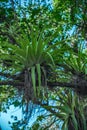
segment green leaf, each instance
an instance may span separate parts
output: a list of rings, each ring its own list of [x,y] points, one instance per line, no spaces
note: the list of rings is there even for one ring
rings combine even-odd
[[[31,67],[31,74],[33,87],[35,96],[36,96],[36,78],[35,71],[35,67],[33,67],[35,66]]]
[[[40,95],[41,87],[41,71],[40,64],[36,64],[37,71],[38,75],[38,81],[39,85],[38,90],[38,97]]]
[[[72,119],[73,125],[75,129],[76,130],[78,130],[78,125],[80,124],[78,124],[74,114],[71,115]]]
[[[68,130],[68,119],[66,119],[63,124],[62,129],[63,130]]]
[[[54,60],[52,56],[48,51],[47,54],[47,55],[54,66],[55,66]]]

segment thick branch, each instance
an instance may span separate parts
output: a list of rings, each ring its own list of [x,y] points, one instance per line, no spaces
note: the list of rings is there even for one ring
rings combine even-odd
[[[47,85],[49,88],[49,89],[53,89],[53,88],[58,86],[59,87],[73,88],[79,93],[85,95],[87,95],[87,80],[82,79],[80,80],[78,81],[80,82],[73,82],[75,81],[71,82],[67,83],[68,82],[48,82]],[[0,81],[0,85],[7,85],[18,86],[22,86],[20,87],[24,86],[24,81],[20,80],[19,81],[15,80],[11,81],[10,80],[8,81]]]
[[[85,95],[83,96],[87,95],[87,80],[81,79],[78,81],[77,79],[77,82],[75,81],[69,83],[63,82],[64,83],[60,82],[48,82],[48,85],[50,89],[51,89],[57,86],[60,87],[74,88],[78,94],[79,93],[81,95]]]
[[[48,82],[49,89],[50,88],[52,88],[56,86],[62,87],[75,88],[77,86],[73,83],[69,83],[63,82]]]
[[[75,84],[71,82],[70,83],[62,82],[48,82],[47,84],[49,88],[53,88],[57,86],[60,87],[74,88],[82,86],[83,85],[79,83]],[[23,86],[24,84],[24,82],[20,82],[10,81],[0,81],[0,85],[8,85],[19,86],[19,85]],[[85,85],[87,86],[86,83]]]
[[[49,88],[53,88],[57,86],[62,87],[74,88],[75,86],[75,85],[71,83],[68,83],[56,82],[57,83],[53,82],[55,83],[49,82],[48,83]],[[0,81],[0,85],[7,85],[20,86],[24,86],[24,82],[20,82],[10,81]]]

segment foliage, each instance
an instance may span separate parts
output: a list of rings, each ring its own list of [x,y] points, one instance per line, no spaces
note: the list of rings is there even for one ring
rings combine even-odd
[[[4,85],[0,87],[0,91],[1,89],[0,94],[0,112],[7,112],[7,109],[9,109],[9,107],[12,103],[14,100],[14,94],[16,93],[16,89],[15,91],[14,88],[11,86],[9,90],[9,86],[4,86]]]
[[[53,3],[49,4],[44,0],[43,0],[42,4],[40,1],[27,1],[22,4],[18,1],[12,0],[2,0],[0,4],[1,14],[1,20],[0,25],[1,29],[0,46],[0,82],[1,96],[0,100],[1,102],[1,106],[0,111],[6,111],[5,105],[2,105],[6,102],[8,107],[9,102],[15,106],[15,107],[19,106],[24,108],[23,113],[27,117],[31,117],[31,114],[28,113],[33,111],[31,111],[30,106],[39,105],[43,108],[47,110],[49,115],[39,116],[36,123],[32,127],[32,129],[45,129],[58,128],[60,124],[59,121],[63,122],[62,129],[67,130],[71,129],[76,130],[86,130],[86,120],[84,116],[84,113],[87,107],[81,98],[83,98],[83,96],[87,96],[87,42],[86,44],[87,38],[87,21],[86,15],[87,9],[86,5],[86,0],[71,1],[67,0],[66,1],[60,0],[54,0]],[[20,121],[13,124],[12,129],[22,129]],[[17,93],[17,95],[19,91],[19,97],[21,97],[21,102],[17,101],[13,95]],[[28,120],[24,119],[24,125],[28,124]],[[50,105],[51,100],[55,102],[55,105]],[[8,89],[8,93],[5,99],[5,94]],[[74,91],[68,90],[72,87]],[[31,101],[35,104],[30,105]],[[52,88],[55,87],[56,91]],[[59,89],[59,87],[63,87],[63,88]],[[68,89],[62,89],[65,87]],[[46,124],[44,125],[43,120]],[[51,118],[52,120],[48,119]],[[22,128],[25,129],[25,127]]]
[[[50,37],[45,37],[45,31],[47,31],[43,29],[39,35],[39,30],[38,28],[30,27],[31,29],[27,31],[31,32],[28,34],[24,34],[27,32],[20,31],[21,33],[15,40],[17,44],[18,45],[13,45],[8,42],[4,42],[4,41],[0,44],[6,49],[2,51],[1,56],[1,61],[5,61],[8,60],[8,62],[11,58],[10,64],[8,63],[9,68],[10,68],[15,71],[17,71],[13,73],[17,73],[22,72],[24,71],[25,75],[25,86],[27,86],[32,87],[33,84],[33,90],[35,95],[35,97],[40,95],[41,88],[39,87],[44,86],[46,86],[46,74],[47,72],[46,67],[50,67],[54,66],[54,60],[52,55],[53,51],[51,46],[50,48],[48,41],[49,43]],[[29,82],[31,82],[30,86],[29,86]],[[37,85],[38,88],[36,88],[36,83]],[[42,81],[43,79],[43,85],[42,83],[41,79]],[[43,77],[40,76],[44,75],[43,76]],[[52,40],[52,35],[51,38]],[[36,94],[37,91],[37,96]],[[31,79],[28,79],[29,78]]]
[[[59,89],[59,91],[57,92],[51,93],[50,98],[51,101],[52,99],[52,103],[48,102],[51,103],[47,106],[41,106],[44,107],[47,111],[51,112],[49,114],[45,115],[43,115],[39,117],[38,118],[36,122],[32,128],[37,126],[38,124],[38,129],[41,128],[45,130],[46,129],[51,129],[51,127],[55,126],[55,130],[56,128],[56,126],[55,125],[60,124],[60,127],[62,123],[62,128],[60,129],[65,130],[71,129],[76,130],[86,130],[86,120],[84,114],[84,104],[82,100],[80,99],[79,98],[72,90],[63,89]],[[48,123],[49,121],[48,121],[50,117],[50,123]],[[58,125],[57,128],[58,130]]]

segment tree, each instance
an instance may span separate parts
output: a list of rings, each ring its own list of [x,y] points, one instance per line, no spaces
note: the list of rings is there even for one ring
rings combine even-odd
[[[72,88],[78,94],[82,97],[87,95],[87,49],[85,45],[86,37],[86,27],[82,30],[81,26],[76,27],[78,22],[78,17],[75,17],[75,21],[73,21],[74,15],[80,16],[79,12],[81,7],[79,1],[76,5],[77,10],[74,10],[73,7],[75,4],[75,2],[70,2],[67,0],[66,2],[66,6],[60,1],[57,3],[54,2],[54,6],[51,10],[47,7],[43,6],[40,6],[40,4],[30,6],[26,8],[25,7],[21,7],[16,10],[16,6],[14,6],[13,14],[15,16],[13,21],[9,16],[6,18],[11,19],[9,26],[7,26],[7,20],[5,23],[1,22],[1,26],[0,51],[0,65],[1,69],[0,74],[1,78],[0,85],[5,85],[13,86],[23,91],[23,98],[27,104],[26,108],[26,112],[28,112],[28,105],[29,101],[33,101],[33,103],[42,105],[44,100],[46,103],[45,109],[51,110],[49,105],[47,105],[49,100],[49,93],[50,93],[49,89],[52,90],[57,87],[61,87]],[[75,120],[79,121],[79,114],[78,116],[74,113],[75,114],[67,119],[68,123],[70,123],[69,121],[72,120],[74,124],[70,128],[78,130],[80,126],[73,127],[76,123]],[[84,11],[86,9],[83,9],[83,13],[81,16],[81,20],[85,16]],[[72,31],[78,29],[74,33],[69,34],[71,28]],[[73,99],[72,95],[72,91],[67,95]],[[82,117],[81,127],[85,130],[85,124],[83,127],[82,124],[83,119]],[[19,10],[22,12],[20,16]],[[15,5],[13,0],[12,5]],[[86,4],[83,2],[84,6]],[[77,118],[74,120],[75,116]],[[85,17],[84,20],[86,23]],[[4,78],[2,81],[2,77]],[[61,104],[65,106],[65,104]],[[71,113],[67,113],[67,115],[69,114]],[[62,94],[58,95],[59,96]]]
[[[85,117],[83,113],[84,113],[84,104],[82,100],[80,99],[79,98],[72,90],[66,89],[59,89],[59,91],[53,91],[55,92],[50,94],[52,95],[48,98],[50,99],[54,102],[50,103],[50,101],[48,106],[46,105],[42,105],[42,107],[43,107],[48,111],[50,112],[45,115],[43,115],[43,114],[37,118],[37,120],[34,124],[32,128],[36,128],[38,125],[38,129],[45,129],[49,130],[54,128],[56,129],[60,128],[61,124],[62,124],[62,125],[61,129],[64,130],[70,130],[68,129],[75,130],[86,130],[86,121]],[[50,122],[49,120],[50,118]]]

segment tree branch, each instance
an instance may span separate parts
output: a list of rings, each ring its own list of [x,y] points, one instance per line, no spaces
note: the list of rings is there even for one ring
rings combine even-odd
[[[77,86],[75,84],[70,82],[71,83],[63,82],[49,82],[46,84],[50,87],[48,88],[52,88],[56,86],[62,87],[75,88]]]
[[[62,87],[71,88],[75,89],[78,93],[85,95],[87,95],[87,80],[81,80],[78,82],[73,82],[75,81],[71,82],[67,83],[68,82],[48,82],[47,85],[49,89],[53,89],[55,87]],[[16,87],[20,86],[23,87],[24,85],[24,81],[21,80],[17,81],[19,80],[14,80],[13,78],[13,81],[7,80],[9,81],[3,80],[5,81],[0,81],[0,85],[11,85]]]

